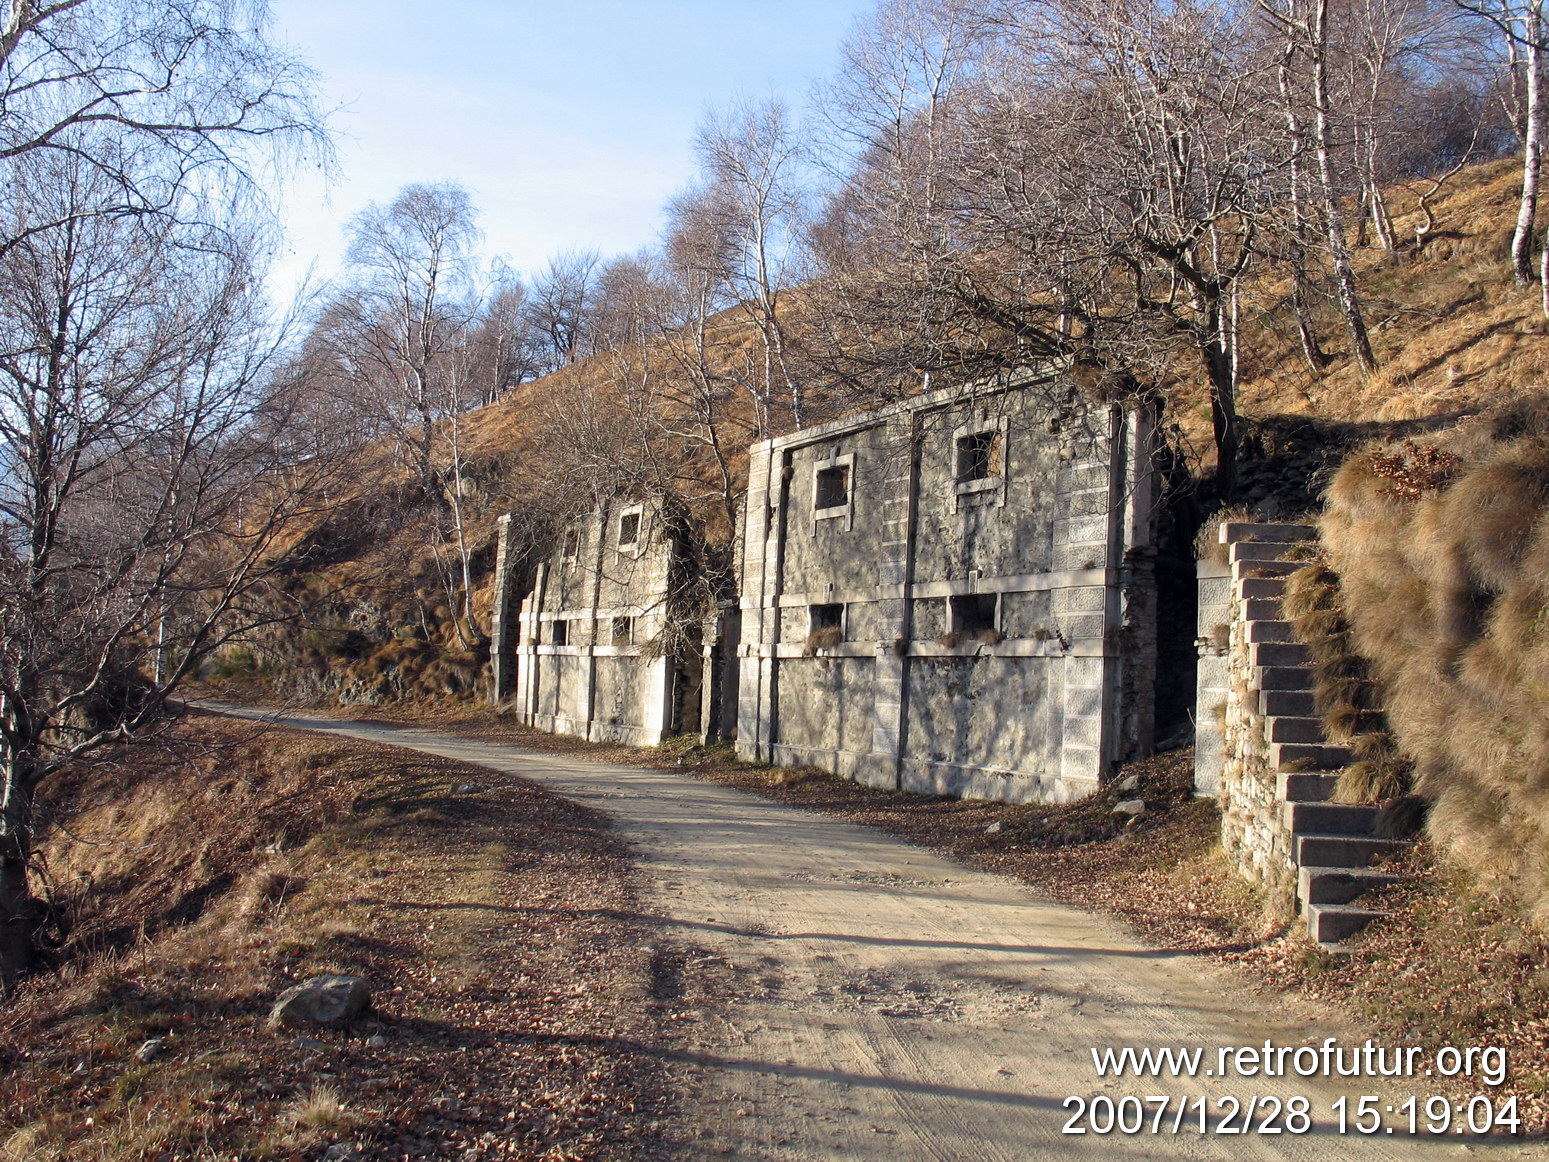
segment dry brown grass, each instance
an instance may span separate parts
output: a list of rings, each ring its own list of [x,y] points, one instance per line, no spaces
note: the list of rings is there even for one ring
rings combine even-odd
[[[284,1111],[284,1118],[297,1127],[315,1132],[331,1130],[347,1129],[354,1124],[355,1118],[345,1108],[339,1088],[332,1083],[320,1083],[315,1085],[305,1094],[294,1100]]]
[[[1549,699],[1549,613],[1549,415],[1542,400],[1506,405],[1427,439],[1370,447],[1352,458],[1333,481],[1323,525],[1324,542],[1341,587],[1356,647],[1371,662],[1386,693],[1386,710],[1399,746],[1417,764],[1417,790],[1434,804],[1429,829],[1464,864],[1512,894],[1542,923],[1549,923],[1549,733],[1543,709]],[[1428,467],[1444,461],[1448,470],[1434,473]]]
[[[1314,703],[1327,739],[1349,747],[1356,760],[1342,770],[1335,788],[1334,801],[1349,804],[1384,804],[1395,835],[1401,822],[1396,803],[1411,792],[1411,765],[1399,756],[1383,710],[1380,686],[1370,678],[1368,661],[1358,652],[1342,600],[1339,575],[1319,558],[1288,576],[1282,607],[1299,639],[1309,644],[1313,665]]]
[[[154,762],[141,750],[118,753],[105,765],[75,772],[57,789],[72,805],[46,853],[58,900],[77,921],[58,971],[30,981],[0,1016],[0,1159],[34,1162],[126,1162],[237,1157],[261,1162],[315,1157],[343,1135],[367,1143],[368,1157],[458,1158],[486,1130],[536,1156],[653,1156],[663,1102],[654,1064],[632,1050],[655,1019],[638,1002],[650,987],[651,930],[631,925],[629,856],[597,816],[513,779],[410,753],[202,716],[182,726]],[[263,1018],[278,991],[319,971],[361,974],[377,992],[375,1011],[347,1030],[316,1030],[311,1048],[265,1030]],[[576,1044],[525,1039],[558,1011],[577,1036]],[[162,1056],[142,1064],[134,1051],[152,1035],[166,1039]],[[450,1124],[438,1102],[446,1090],[461,1094],[460,1123]],[[567,922],[581,908],[605,908],[594,925]],[[523,1092],[530,1107],[510,1118],[512,1092]]]
[[[1250,289],[1250,329],[1243,342],[1245,363],[1241,408],[1247,415],[1302,415],[1356,423],[1412,421],[1477,409],[1482,402],[1514,397],[1549,372],[1535,290],[1519,291],[1512,283],[1504,249],[1520,184],[1520,162],[1509,159],[1469,168],[1453,179],[1433,201],[1439,229],[1420,254],[1363,250],[1356,257],[1380,369],[1364,378],[1344,349],[1338,321],[1330,308],[1320,319],[1320,332],[1336,359],[1327,369],[1313,371],[1300,356],[1286,306],[1290,287],[1278,279],[1257,280]],[[1390,190],[1400,236],[1408,235],[1419,218],[1414,187]]]
[[[806,637],[803,644],[803,655],[807,657],[813,657],[821,650],[834,648],[843,642],[843,630],[835,625],[812,630]]]

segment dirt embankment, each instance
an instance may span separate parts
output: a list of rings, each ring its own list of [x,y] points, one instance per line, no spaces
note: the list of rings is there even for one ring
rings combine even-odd
[[[195,716],[178,728],[161,754],[126,750],[60,784],[61,824],[46,854],[55,897],[76,920],[59,974],[36,978],[0,1016],[0,1158],[11,1160],[314,1159],[650,1158],[671,1153],[662,1140],[673,1087],[654,1045],[673,1012],[651,928],[637,918],[640,880],[627,847],[599,815],[514,778],[396,749]],[[272,1034],[262,1024],[276,993],[322,971],[361,974],[374,989],[375,1011],[346,1031]],[[136,1051],[152,1036],[166,1039],[155,1061],[138,1061]]]

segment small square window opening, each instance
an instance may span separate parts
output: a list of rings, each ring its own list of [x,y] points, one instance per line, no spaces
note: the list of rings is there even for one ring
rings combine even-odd
[[[627,616],[612,617],[611,632],[611,644],[615,646],[628,646],[633,644],[634,636],[634,618]]]
[[[641,517],[639,513],[626,513],[620,517],[618,540],[619,548],[631,547],[638,543]]]
[[[849,503],[850,483],[850,466],[845,464],[819,470],[816,474],[814,507],[819,510],[845,507]]]
[[[838,630],[842,629],[844,606],[841,602],[829,604],[814,604],[809,607],[809,631],[815,631],[831,629]]]
[[[580,539],[580,534],[578,530],[572,529],[565,533],[563,548],[563,556],[567,559],[574,559],[579,555]]]
[[[843,621],[844,617],[844,606],[841,602],[809,605],[809,633],[804,644],[804,654],[811,658],[819,649],[830,649],[840,644],[844,639]]]
[[[956,442],[957,461],[956,468],[956,478],[958,482],[965,482],[990,479],[1002,475],[1002,440],[1000,431],[991,430],[972,433],[958,438]]]
[[[972,594],[950,597],[951,629],[955,634],[973,636],[992,634],[997,631],[997,594]]]
[[[556,645],[567,645],[569,637],[569,621],[565,619],[555,619],[550,624],[550,643]]]

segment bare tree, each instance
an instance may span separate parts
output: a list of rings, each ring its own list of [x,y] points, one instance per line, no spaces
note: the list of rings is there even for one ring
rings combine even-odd
[[[697,131],[696,144],[702,179],[693,228],[705,234],[704,252],[724,264],[718,275],[759,336],[759,359],[746,383],[764,417],[768,417],[778,395],[797,428],[807,423],[804,384],[791,365],[781,295],[807,272],[801,248],[805,237],[806,198],[802,178],[804,148],[783,104],[772,101],[761,104],[743,102],[708,116]]]
[[[1511,246],[1511,258],[1514,278],[1519,288],[1527,286],[1537,276],[1533,259],[1545,134],[1549,129],[1549,108],[1546,104],[1545,52],[1549,49],[1543,0],[1454,0],[1458,7],[1495,27],[1506,42],[1513,78],[1520,92],[1517,125],[1523,148],[1522,182]],[[1545,312],[1549,315],[1549,291],[1545,291]]]
[[[1258,0],[1259,6],[1280,34],[1280,87],[1284,112],[1299,154],[1308,150],[1314,161],[1324,239],[1333,267],[1338,300],[1355,359],[1365,373],[1374,369],[1376,363],[1366,325],[1349,244],[1335,156],[1337,147],[1331,76],[1330,0]]]
[[[326,159],[326,145],[312,98],[313,74],[294,57],[276,48],[266,37],[267,9],[261,0],[13,0],[0,18],[0,163],[39,151],[81,154],[107,184],[103,193],[117,213],[153,212],[176,200],[184,183],[246,182],[252,195],[261,189],[254,176],[270,177],[300,147]],[[27,230],[47,229],[50,223],[34,219]],[[155,166],[140,164],[148,153],[155,155]],[[79,129],[103,130],[83,139]],[[16,241],[4,237],[0,250]]]
[[[275,339],[259,290],[257,239],[249,225],[190,186],[164,191],[158,213],[118,213],[123,167],[149,164],[79,129],[55,137],[60,147],[13,158],[0,207],[0,235],[9,240],[0,268],[0,988],[10,988],[33,960],[43,909],[32,897],[29,873],[37,833],[39,792],[61,767],[106,745],[139,737],[163,718],[169,696],[220,646],[285,615],[273,582],[283,566],[279,539],[308,504],[327,462],[284,463],[282,442],[254,421]],[[117,156],[125,166],[107,174],[100,160]]]
[[[353,399],[363,414],[396,439],[425,497],[439,497],[436,458],[436,422],[463,409],[468,389],[460,350],[476,315],[471,266],[477,233],[472,205],[465,191],[454,185],[410,185],[387,206],[371,205],[353,220],[347,258],[349,283],[325,313],[321,332],[331,353],[334,389]]]
[[[684,321],[678,310],[681,301],[664,279],[658,256],[647,250],[636,254],[619,257],[602,264],[597,273],[591,325],[591,347],[595,353],[646,342]]]
[[[1259,253],[1266,212],[1284,192],[1285,138],[1262,118],[1272,77],[1257,57],[1254,30],[1239,12],[1210,6],[1158,9],[1094,0],[1016,1],[958,18],[982,23],[935,32],[935,66],[919,72],[931,80],[909,117],[863,154],[852,193],[841,194],[852,256],[831,281],[842,320],[834,347],[863,352],[917,382],[932,374],[964,379],[1035,358],[1068,358],[1083,381],[1101,394],[1144,392],[1168,379],[1178,350],[1193,350],[1208,377],[1222,488],[1231,491],[1237,446],[1234,288]],[[860,125],[886,125],[885,107],[899,104],[890,86],[873,85],[879,99]],[[946,68],[946,47],[973,43],[978,63]]]
[[[591,317],[597,292],[596,280],[600,261],[596,251],[571,251],[552,258],[545,270],[534,277],[523,305],[524,314],[533,330],[546,341],[548,370],[554,370],[574,362],[589,352]]]
[[[492,274],[469,339],[474,365],[470,373],[472,380],[478,385],[476,397],[480,404],[490,404],[516,388],[540,377],[549,368],[543,341],[535,331],[524,308],[527,292],[525,286],[509,271],[498,267]]]

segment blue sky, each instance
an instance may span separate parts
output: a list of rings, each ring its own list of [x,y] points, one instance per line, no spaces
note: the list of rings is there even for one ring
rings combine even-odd
[[[406,183],[450,181],[465,185],[479,210],[486,255],[503,255],[525,275],[562,250],[593,248],[606,255],[637,250],[658,236],[662,204],[692,176],[692,131],[706,109],[740,96],[783,96],[799,109],[813,83],[837,64],[839,45],[856,17],[872,9],[874,0],[573,0],[548,3],[445,0],[436,5],[384,0],[368,5],[337,0],[272,0],[276,38],[300,53],[320,73],[324,104],[337,108],[338,178],[328,186],[311,174],[292,182],[286,197],[287,246],[274,282],[284,294],[312,261],[323,276],[337,272],[344,224],[370,201],[387,202]]]

